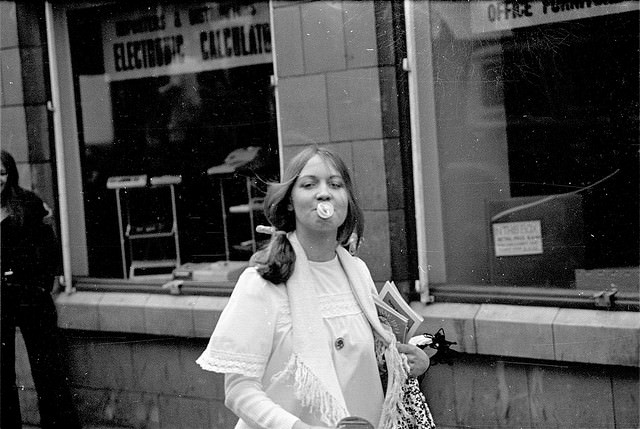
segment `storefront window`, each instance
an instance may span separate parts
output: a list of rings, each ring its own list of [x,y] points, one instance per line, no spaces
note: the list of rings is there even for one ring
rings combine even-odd
[[[274,95],[271,87],[272,57],[268,3],[230,2],[139,3],[113,2],[109,4],[69,10],[67,16],[77,105],[90,277],[126,277],[169,273],[179,263],[200,263],[224,260],[247,261],[257,242],[250,226],[261,219],[252,219],[245,210],[229,210],[238,207],[250,208],[260,203],[248,197],[260,198],[268,181],[278,178],[278,162]]]
[[[602,289],[613,285],[619,289],[637,293],[639,257],[638,113],[639,109],[638,9],[637,2],[508,1],[432,2],[415,7],[428,9],[431,21],[431,40],[444,249],[447,284],[530,286],[587,289]]]

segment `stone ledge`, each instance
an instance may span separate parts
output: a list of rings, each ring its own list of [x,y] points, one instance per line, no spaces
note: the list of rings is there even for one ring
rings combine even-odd
[[[426,319],[419,331],[433,333],[444,327],[447,339],[459,343],[453,348],[464,353],[625,366],[638,366],[640,358],[640,313],[509,305],[441,303],[425,304],[413,302],[412,307]],[[77,292],[69,295],[61,294],[55,298],[58,314],[58,326],[68,329],[114,332],[128,332],[185,337],[208,338],[228,300],[224,297],[194,296],[180,296],[111,292]]]
[[[427,305],[415,301],[411,306],[425,318],[423,328],[425,332],[433,333],[441,327],[445,330],[447,339],[458,342],[454,349],[468,353],[549,360],[638,367],[640,359],[640,312],[615,312],[603,310],[591,310],[545,307],[487,304],[436,303]]]
[[[554,323],[554,334],[557,360],[594,363],[608,363],[627,366],[638,366],[640,359],[640,313],[632,312],[614,312],[573,309],[560,309]]]
[[[509,356],[550,360],[555,360],[553,332],[553,323],[559,308],[486,304],[481,306],[475,318],[476,339],[479,354]]]
[[[229,298],[219,297],[184,295],[178,296],[136,293],[114,292],[81,292],[68,294],[62,293],[55,297],[55,301],[58,313],[58,326],[65,329],[97,331],[137,333],[186,337],[209,338],[222,311]]]

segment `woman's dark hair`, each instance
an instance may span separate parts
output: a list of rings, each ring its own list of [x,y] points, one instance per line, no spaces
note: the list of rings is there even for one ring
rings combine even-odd
[[[18,198],[20,193],[19,182],[19,175],[16,163],[12,155],[8,152],[4,150],[0,150],[0,160],[7,174],[7,180],[0,197],[2,207],[5,207],[10,215],[21,221],[23,217],[23,208]]]
[[[347,245],[352,235],[356,234],[356,248],[360,241],[364,226],[364,219],[363,214],[355,198],[353,183],[347,167],[343,160],[331,151],[314,145],[303,150],[290,161],[281,182],[270,184],[264,202],[264,212],[267,219],[277,232],[272,237],[267,247],[258,252],[252,259],[258,266],[258,271],[262,277],[275,284],[286,282],[292,274],[295,260],[295,254],[291,245],[285,234],[295,230],[296,223],[295,212],[290,209],[292,190],[302,170],[311,158],[317,155],[334,167],[342,177],[348,196],[348,208],[345,220],[338,230],[336,240],[342,245]]]
[[[0,150],[0,160],[6,171],[7,175],[7,181],[5,187],[7,189],[15,190],[18,186],[19,179],[19,175],[16,163],[13,157],[10,153],[5,150]]]

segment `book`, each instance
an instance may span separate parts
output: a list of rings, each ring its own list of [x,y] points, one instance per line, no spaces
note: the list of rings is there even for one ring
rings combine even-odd
[[[393,282],[387,281],[382,288],[379,294],[381,300],[394,310],[408,319],[406,338],[411,338],[416,335],[416,333],[422,323],[424,318],[415,312],[404,299]]]
[[[398,341],[403,343],[405,342],[408,329],[408,325],[409,319],[395,310],[381,299],[379,296],[373,295],[374,302],[376,306],[379,317],[391,327]]]

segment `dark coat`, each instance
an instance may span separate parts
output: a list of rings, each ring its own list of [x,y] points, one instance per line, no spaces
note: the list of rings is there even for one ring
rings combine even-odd
[[[53,278],[58,272],[60,264],[59,251],[55,234],[52,227],[43,220],[49,214],[42,200],[32,192],[20,188],[16,191],[14,200],[22,213],[18,216],[11,215],[1,222],[0,241],[1,245],[0,262],[0,269],[4,279],[9,282],[20,284],[25,287],[38,287],[50,291],[53,283]]]

